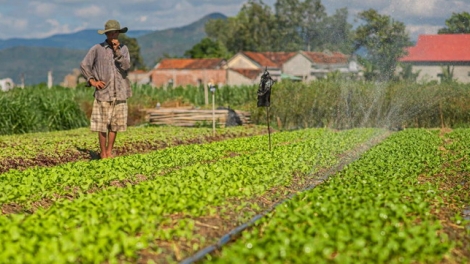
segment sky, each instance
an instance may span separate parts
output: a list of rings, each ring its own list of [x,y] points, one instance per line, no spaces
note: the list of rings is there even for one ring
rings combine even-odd
[[[159,30],[187,25],[211,13],[218,12],[230,17],[237,14],[246,0],[105,0],[0,0],[0,39],[21,38],[43,38],[58,34],[67,34],[86,29],[102,29],[107,19],[115,19],[119,21],[122,27],[126,26],[131,30]],[[416,40],[419,34],[436,34],[439,28],[445,27],[445,21],[454,13],[470,12],[470,0],[321,0],[327,11],[330,15],[340,8],[348,7],[351,24],[353,23],[357,13],[371,8],[376,10],[383,15],[388,15],[397,21],[403,22],[406,26],[412,40]],[[263,2],[273,7],[276,0],[264,0]]]

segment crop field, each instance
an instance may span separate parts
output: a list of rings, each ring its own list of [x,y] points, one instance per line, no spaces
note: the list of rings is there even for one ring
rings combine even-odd
[[[359,128],[346,130],[308,129],[271,133],[272,148],[268,150],[268,136],[265,126],[249,126],[219,129],[216,136],[207,128],[133,127],[117,136],[115,159],[97,160],[97,135],[86,129],[0,137],[0,263],[298,263],[470,263],[470,231],[467,213],[470,208],[470,129],[441,130],[437,129],[407,129],[397,132],[373,128]]]

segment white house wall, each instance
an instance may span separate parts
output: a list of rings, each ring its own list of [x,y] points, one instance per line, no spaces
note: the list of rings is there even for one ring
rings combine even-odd
[[[239,73],[234,71],[228,70],[227,77],[227,83],[229,86],[233,86],[250,85],[256,84],[260,81],[258,80],[252,80],[243,75]]]
[[[312,63],[304,56],[300,54],[297,54],[284,63],[283,68],[283,73],[299,77],[306,81],[309,81],[313,78],[310,76],[310,72]]]
[[[411,70],[415,73],[420,72],[418,76],[417,81],[422,82],[435,81],[439,81],[442,79],[438,76],[443,73],[443,69],[447,70],[447,66],[443,65],[423,64],[414,64]],[[453,78],[457,81],[463,83],[470,83],[470,64],[468,65],[459,65],[451,66],[450,68],[451,72],[453,67]]]
[[[238,54],[228,61],[227,66],[228,68],[247,69],[259,69],[259,67],[250,60],[244,56],[240,54]]]

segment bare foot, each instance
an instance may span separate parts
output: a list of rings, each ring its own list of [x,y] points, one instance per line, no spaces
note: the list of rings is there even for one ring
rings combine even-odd
[[[102,159],[106,159],[108,157],[105,152],[101,152],[103,153],[100,153],[100,158]]]
[[[113,156],[112,151],[108,151],[106,157],[107,158],[114,158],[114,154]]]

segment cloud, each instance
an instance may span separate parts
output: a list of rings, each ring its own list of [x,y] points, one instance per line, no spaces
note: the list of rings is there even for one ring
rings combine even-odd
[[[438,26],[426,24],[422,25],[408,25],[407,28],[411,35],[415,37],[416,40],[417,38],[417,36],[424,34],[436,34],[439,29],[443,27],[444,26]]]
[[[57,9],[57,5],[52,3],[46,2],[48,3],[35,2],[31,2],[28,6],[27,10],[29,10],[36,15],[38,15],[40,17],[49,17],[55,14]]]
[[[22,32],[28,29],[28,20],[25,18],[6,17],[1,14],[0,15],[0,27],[4,30],[0,31],[0,38],[4,38],[9,37],[3,33],[6,32]]]
[[[83,19],[89,18],[91,17],[95,18],[96,17],[100,17],[104,15],[106,13],[105,12],[101,7],[94,5],[90,5],[92,6],[86,6],[82,8],[77,9],[74,13],[76,17]]]
[[[44,36],[48,36],[61,33],[69,33],[71,32],[70,28],[68,24],[62,24],[58,21],[54,19],[47,19],[46,22],[49,26],[49,30],[47,32],[43,32],[42,35]]]
[[[235,16],[247,0],[108,0],[14,0],[0,0],[0,25],[3,29],[0,33],[0,38],[4,39],[14,37],[31,38],[42,37],[46,34],[68,33],[87,28],[95,29],[101,28],[107,19],[118,19],[121,24],[133,29],[145,29],[156,30],[184,26],[197,20],[210,13],[219,12],[229,16]],[[419,32],[431,32],[445,26],[445,20],[449,18],[453,12],[459,13],[470,9],[470,1],[466,0],[320,0],[329,14],[333,14],[337,9],[347,7],[349,12],[350,19],[353,23],[358,12],[370,9],[376,9],[380,14],[389,15],[394,19],[404,23],[412,34]],[[262,0],[265,4],[273,6],[276,0]]]
[[[404,18],[413,17],[434,17],[442,15],[442,0],[413,1],[411,0],[398,0],[392,2],[384,9],[385,13],[395,16]]]

